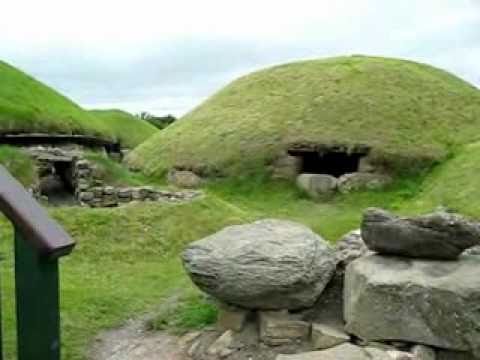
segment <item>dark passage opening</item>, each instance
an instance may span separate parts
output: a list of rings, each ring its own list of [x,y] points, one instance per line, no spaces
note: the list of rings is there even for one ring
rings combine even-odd
[[[62,161],[52,162],[49,169],[40,180],[40,193],[48,198],[49,204],[56,206],[76,205],[76,200],[74,194],[74,187],[72,181],[72,170],[73,172],[72,162]]]
[[[289,154],[300,158],[301,169],[300,173],[328,174],[337,177],[349,173],[357,172],[359,168],[360,159],[366,155],[366,152],[351,152],[353,153],[339,151],[323,152],[303,150],[290,150]]]

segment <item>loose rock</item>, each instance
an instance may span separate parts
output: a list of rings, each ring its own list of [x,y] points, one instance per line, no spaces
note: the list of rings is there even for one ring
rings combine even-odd
[[[480,229],[478,224],[469,221],[459,215],[442,212],[411,218],[400,218],[380,209],[371,208],[366,210],[362,223],[362,237],[368,248],[381,254],[395,255],[420,258],[441,259],[455,259],[466,249],[480,243]]]
[[[286,311],[266,312],[259,312],[260,332],[260,339],[266,344],[274,346],[291,343],[297,340],[303,340],[309,337],[310,331],[310,324],[306,322],[293,319]]]
[[[435,350],[427,346],[423,345],[414,345],[411,350],[415,360],[434,360],[436,359]]]
[[[258,221],[250,224],[228,227],[213,235],[193,243],[183,252],[182,257],[185,269],[193,281],[200,289],[224,302],[245,308],[270,310],[283,309],[300,309],[312,306],[318,298],[330,280],[335,270],[334,253],[326,241],[303,225],[294,222],[270,219]]]
[[[332,197],[336,191],[338,180],[333,176],[326,174],[300,174],[297,178],[297,187],[301,190],[308,194],[311,198],[316,199],[326,199]]]
[[[388,175],[372,173],[362,172],[356,172],[343,175],[338,179],[338,188],[339,192],[344,193],[349,193],[354,191],[363,190],[374,190],[383,188],[392,182],[392,178]]]
[[[365,256],[371,254],[371,251],[367,247],[364,242],[361,235],[361,230],[357,229],[350,232],[345,235],[336,243],[335,250],[335,254],[337,262],[337,266],[341,269],[345,269],[348,264],[353,261],[360,257]]]
[[[339,329],[335,328],[331,326],[320,324],[312,324],[312,333],[311,337],[312,343],[312,347],[315,349],[327,349],[341,344],[349,341],[351,337],[343,331]]]
[[[200,187],[202,183],[202,179],[197,175],[191,171],[183,170],[174,170],[169,171],[168,178],[168,182],[178,187],[183,188],[187,188],[192,189]]]

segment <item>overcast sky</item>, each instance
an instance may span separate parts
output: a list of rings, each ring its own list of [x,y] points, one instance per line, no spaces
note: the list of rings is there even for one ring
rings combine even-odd
[[[444,68],[479,86],[480,82],[480,0],[288,0],[244,0],[240,1],[218,0],[41,0],[3,0],[0,21],[0,58],[33,75],[88,108],[119,108],[133,112],[145,110],[159,115],[169,113],[182,115],[227,83],[240,75],[262,67],[294,60],[349,54],[367,54],[399,57],[422,61]]]

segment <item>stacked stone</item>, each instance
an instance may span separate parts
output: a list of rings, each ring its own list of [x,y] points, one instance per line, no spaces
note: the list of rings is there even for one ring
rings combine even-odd
[[[281,220],[265,220],[245,225],[228,227],[213,235],[191,244],[182,254],[185,269],[195,284],[219,303],[217,336],[199,334],[187,346],[188,354],[194,359],[212,358],[298,360],[368,359],[391,360],[480,359],[480,316],[478,304],[480,300],[480,262],[477,255],[460,255],[467,249],[480,244],[480,226],[455,214],[439,213],[413,218],[398,218],[382,210],[370,209],[365,212],[362,229],[348,233],[333,249],[320,237],[302,225]]]
[[[135,201],[141,202],[148,201],[157,201],[174,202],[189,201],[201,195],[201,191],[190,191],[174,192],[156,189],[150,186],[116,188],[112,186],[93,186],[80,193],[79,200],[84,204],[93,207],[113,207],[128,203]]]

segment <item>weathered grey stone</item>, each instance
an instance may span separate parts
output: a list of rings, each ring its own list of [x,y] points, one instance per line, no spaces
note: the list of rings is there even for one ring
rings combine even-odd
[[[372,348],[364,348],[348,343],[343,344],[326,350],[309,352],[291,355],[278,355],[276,360],[392,360],[390,356],[381,350]]]
[[[376,171],[377,171],[377,167],[374,165],[369,157],[363,157],[361,158],[360,158],[358,166],[358,172],[363,173],[372,173]]]
[[[342,330],[328,325],[320,324],[312,324],[312,332],[311,336],[312,344],[313,349],[327,349],[341,344],[349,341],[351,337]]]
[[[478,245],[473,247],[472,247],[465,250],[462,254],[465,255],[480,255],[480,245]]]
[[[178,187],[183,188],[199,188],[202,184],[202,179],[197,175],[191,171],[183,170],[171,170],[169,173],[167,178],[169,183]]]
[[[390,176],[383,174],[372,173],[356,172],[342,175],[338,180],[338,190],[342,193],[349,193],[353,191],[364,190],[373,190],[380,189],[386,186],[392,182],[392,178]]]
[[[296,183],[298,188],[308,194],[311,198],[316,199],[325,199],[330,197],[334,195],[336,191],[338,179],[328,174],[300,174],[297,178]]]
[[[292,156],[286,153],[274,161],[272,165],[272,178],[275,179],[293,180],[297,177],[300,170],[302,161],[300,157]]]
[[[480,260],[476,257],[461,257],[457,262],[449,261],[417,260],[406,258],[371,255],[352,262],[347,268],[345,277],[344,300],[344,312],[347,332],[369,341],[396,340],[424,344],[447,349],[480,353],[480,314],[478,305],[480,301]]]
[[[267,310],[284,309],[299,309],[312,306],[330,280],[335,270],[335,261],[333,251],[325,240],[303,225],[289,221],[268,219],[249,224],[228,227],[215,234],[193,243],[183,252],[182,257],[185,269],[193,281],[200,289],[226,303],[250,309],[263,309]]]
[[[306,322],[293,318],[288,312],[284,311],[259,311],[260,333],[260,338],[264,343],[272,346],[276,346],[291,343],[297,340],[307,339],[310,334],[310,324]]]
[[[365,211],[362,223],[362,237],[367,246],[372,250],[382,254],[396,255],[412,257],[438,259],[455,259],[466,249],[480,243],[480,229],[477,223],[470,222],[460,215],[442,212],[411,218],[399,218],[382,209],[370,208]]]
[[[231,348],[234,341],[234,335],[233,331],[229,330],[227,330],[216,340],[214,341],[212,345],[208,348],[207,353],[214,356],[217,355],[223,357],[226,353],[230,353],[234,351],[235,350]]]
[[[387,353],[390,357],[393,360],[416,360],[416,359],[413,354],[407,352],[395,350],[391,350],[387,351]]]
[[[414,345],[411,350],[412,353],[414,357],[414,360],[435,360],[436,358],[435,350],[433,348],[423,345],[419,344],[421,345]]]
[[[353,261],[360,257],[368,255],[372,253],[367,247],[364,242],[361,235],[361,230],[357,229],[350,232],[345,235],[336,243],[335,248],[335,253],[337,264],[341,269],[345,269],[348,264]]]
[[[114,195],[116,193],[116,189],[114,187],[110,186],[105,186],[103,189],[103,194],[106,195]]]
[[[89,161],[87,160],[81,159],[83,160],[78,160],[75,164],[76,168],[79,169],[89,169],[90,165]]]
[[[236,307],[227,305],[222,303],[219,307],[218,312],[217,327],[222,330],[232,330],[238,332],[242,330],[247,320],[250,311]]]
[[[81,192],[79,195],[78,199],[81,201],[85,202],[89,202],[93,200],[94,198],[95,197],[93,192]]]

